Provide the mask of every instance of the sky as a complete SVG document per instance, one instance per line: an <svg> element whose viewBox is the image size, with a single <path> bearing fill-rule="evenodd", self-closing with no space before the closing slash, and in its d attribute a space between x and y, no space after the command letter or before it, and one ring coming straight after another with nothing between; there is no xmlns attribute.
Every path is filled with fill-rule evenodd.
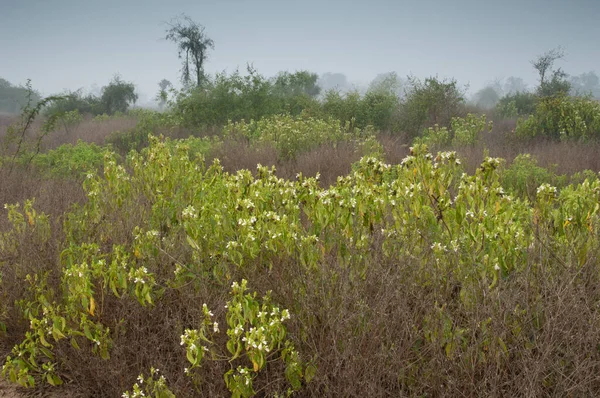
<svg viewBox="0 0 600 398"><path fill-rule="evenodd" d="M263 75L272 76L281 71L309 70L320 75L328 72L345 74L352 83L366 84L378 74L395 71L399 76L453 78L472 92L495 80L517 75L533 86L537 77L529 61L549 50L561 46L565 51L565 59L556 63L572 76L591 71L600 72L600 0L423 0L419 1L389 0L351 1L325 0L318 1L258 0L0 0L0 76L14 84L24 84L29 78L35 89L46 95L77 89L92 90L107 84L115 74L136 84L141 102L151 99L158 90L158 82L165 78L178 85L181 65L175 44L164 39L167 22L184 13L206 28L207 35L214 40L215 49L210 52L205 67L207 73L242 71L249 62Z"/></svg>

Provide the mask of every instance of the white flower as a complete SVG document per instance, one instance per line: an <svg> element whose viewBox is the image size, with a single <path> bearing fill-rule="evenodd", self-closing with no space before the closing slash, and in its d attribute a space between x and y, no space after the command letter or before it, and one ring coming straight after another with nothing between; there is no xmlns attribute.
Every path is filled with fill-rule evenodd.
<svg viewBox="0 0 600 398"><path fill-rule="evenodd" d="M219 333L219 327L217 322L214 322L213 327L214 334L215 333Z"/></svg>

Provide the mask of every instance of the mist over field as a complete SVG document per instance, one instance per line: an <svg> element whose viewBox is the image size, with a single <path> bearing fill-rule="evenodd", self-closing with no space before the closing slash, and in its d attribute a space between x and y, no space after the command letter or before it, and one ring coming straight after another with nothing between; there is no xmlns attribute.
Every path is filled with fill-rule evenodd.
<svg viewBox="0 0 600 398"><path fill-rule="evenodd" d="M31 79L33 87L45 95L82 88L88 92L96 92L117 73L124 79L135 83L140 105L152 103L158 84L163 78L178 84L180 64L174 44L164 40L164 29L171 18L184 13L205 27L215 46L204 66L208 74L239 69L243 72L249 62L262 74L272 76L281 71L309 70L323 77L321 83L326 89L340 82L343 89L365 89L378 74L394 72L399 76L454 78L473 94L488 84L514 76L521 78L530 87L536 83L536 75L529 62L536 56L559 45L565 49L565 59L560 65L568 74L575 76L600 69L600 53L597 49L597 39L600 35L600 3L593 0L478 1L474 0L385 1L379 0L351 4L345 1L317 1L291 2L269 1L123 1L84 2L72 0L43 1L29 0L21 1L1 0L0 5L0 77L18 86Z"/></svg>

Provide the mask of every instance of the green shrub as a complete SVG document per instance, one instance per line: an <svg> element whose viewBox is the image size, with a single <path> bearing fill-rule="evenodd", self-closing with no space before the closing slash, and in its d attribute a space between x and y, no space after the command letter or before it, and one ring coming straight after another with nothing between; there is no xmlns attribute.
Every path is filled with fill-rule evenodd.
<svg viewBox="0 0 600 398"><path fill-rule="evenodd" d="M89 143L78 140L77 145L68 144L64 144L53 150L39 154L33 158L32 163L42 174L49 176L65 178L83 178L88 172L95 172L102 166L104 159L104 153L108 150L93 143Z"/></svg>
<svg viewBox="0 0 600 398"><path fill-rule="evenodd" d="M252 143L266 143L272 145L276 148L281 159L294 159L298 153L307 151L320 145L371 137L374 133L371 127L360 131L358 128L351 128L348 122L345 127L341 125L340 121L331 117L327 119L320 119L305 115L295 117L291 115L276 115L263 118L257 121L253 120L249 122L242 121L238 122L231 122L224 128L223 133L225 137L236 136L243 136Z"/></svg>
<svg viewBox="0 0 600 398"><path fill-rule="evenodd" d="M454 80L447 81L431 77L426 79L422 82L415 78L409 78L409 88L406 93L406 98L401 102L398 117L398 127L403 131L409 134L410 137L414 137L420 133L423 128L437 124L441 127L450 127L450 123L452 118L460 115L464 102L464 92L458 86L457 82Z"/></svg>
<svg viewBox="0 0 600 398"><path fill-rule="evenodd" d="M180 93L176 99L173 111L181 120L184 125L189 127L216 126L226 125L228 121L257 120L263 117L287 112L293 115L297 115L304 110L315 111L319 110L319 104L315 97L319 93L315 86L316 77L306 72L298 72L294 74L281 74L274 79L268 79L249 67L247 76L243 76L237 71L228 76L224 73L216 75L214 79L207 81L204 86Z"/></svg>
<svg viewBox="0 0 600 398"><path fill-rule="evenodd" d="M136 116L138 121L134 129L127 131L115 131L108 135L104 140L105 144L110 145L119 153L124 155L133 150L139 151L148 145L148 134L157 134L157 129L171 131L180 126L182 122L178 115L168 112L159 112L143 109L137 109L129 112L129 116ZM119 116L110 116L113 117L121 117Z"/></svg>
<svg viewBox="0 0 600 398"><path fill-rule="evenodd" d="M416 137L413 141L414 144L424 144L433 149L438 149L444 147L450 143L450 133L447 127L441 127L437 124L432 127L428 127L428 128L424 130L422 136Z"/></svg>
<svg viewBox="0 0 600 398"><path fill-rule="evenodd" d="M503 171L502 178L502 186L508 191L519 197L534 200L538 188L543 184L549 184L553 186L564 186L567 182L567 176L562 175L560 176L545 168L538 166L536 158L529 154L520 154L515 158L510 166Z"/></svg>
<svg viewBox="0 0 600 398"><path fill-rule="evenodd" d="M530 138L541 136L564 140L584 140L600 137L600 102L589 98L562 96L542 98L538 103L534 114L526 118L519 118L515 131L516 135L522 138Z"/></svg>
<svg viewBox="0 0 600 398"><path fill-rule="evenodd" d="M414 138L413 143L425 144L430 147L438 149L448 145L451 141L454 146L473 146L478 142L480 133L486 130L491 131L492 127L492 122L486 122L486 115L477 116L470 113L465 117L453 117L451 120L451 131L446 127L441 127L437 124L424 130L422 136Z"/></svg>
<svg viewBox="0 0 600 398"><path fill-rule="evenodd" d="M530 115L534 113L537 102L537 97L534 93L526 92L516 92L516 93L507 95L501 98L496 106L495 110L497 115L504 118L515 118L522 116Z"/></svg>
<svg viewBox="0 0 600 398"><path fill-rule="evenodd" d="M600 230L600 179L591 179L559 189L545 182L537 188L535 200L529 201L508 194L502 186L503 159L486 157L472 176L462 172L456 152L429 153L426 145L415 145L401 164L389 165L370 155L353 164L352 172L325 189L316 178L298 174L293 181L277 177L274 169L257 165L256 175L247 169L228 174L216 160L210 165L189 155L186 145L150 137L150 147L129 154L126 165L118 164L113 153L106 153L103 174L89 176L83 184L88 201L70 210L58 232L44 214L36 212L31 203L6 206L10 229L0 234L0 266L12 283L0 280L2 304L16 316L1 318L15 343L2 368L2 377L25 386L58 385L68 378L79 380L85 395L111 395L128 395L231 396L298 394L305 396L350 396L354 393L399 396L454 396L466 392L510 392L509 396L570 392L593 392L598 358L590 357L590 344L598 340L598 296L597 237ZM550 375L523 386L523 373L543 365ZM448 372L438 372L441 363L455 374L450 384ZM590 369L577 367L578 361L589 361Z"/></svg>
<svg viewBox="0 0 600 398"><path fill-rule="evenodd" d="M473 146L478 142L481 132L487 130L488 132L492 130L493 124L491 121L487 123L486 119L486 115L484 114L479 117L473 114L469 113L465 118L457 117L452 118L451 124L453 135L453 145L458 146Z"/></svg>

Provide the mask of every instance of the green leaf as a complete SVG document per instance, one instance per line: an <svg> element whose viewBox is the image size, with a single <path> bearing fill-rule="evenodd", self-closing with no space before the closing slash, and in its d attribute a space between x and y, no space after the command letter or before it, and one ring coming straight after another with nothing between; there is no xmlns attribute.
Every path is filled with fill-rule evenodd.
<svg viewBox="0 0 600 398"><path fill-rule="evenodd" d="M63 384L63 382L61 378L57 375L53 374L47 374L46 377L48 383L53 386L57 386Z"/></svg>
<svg viewBox="0 0 600 398"><path fill-rule="evenodd" d="M307 366L304 373L305 373L305 376L304 376L307 383L308 383L313 379L316 374L317 369L315 365L311 363L312 364L307 365Z"/></svg>
<svg viewBox="0 0 600 398"><path fill-rule="evenodd" d="M187 349L186 352L186 356L188 360L192 365L196 365L196 359L191 350Z"/></svg>
<svg viewBox="0 0 600 398"><path fill-rule="evenodd" d="M192 239L188 234L186 237L187 243L194 249L199 251L200 249L200 248L196 241Z"/></svg>
<svg viewBox="0 0 600 398"><path fill-rule="evenodd" d="M80 350L80 346L79 346L75 337L72 337L70 341L72 346L76 349L79 350Z"/></svg>
<svg viewBox="0 0 600 398"><path fill-rule="evenodd" d="M94 339L94 338L91 333L89 326L86 324L84 327L84 333L85 335L88 339L93 341Z"/></svg>

